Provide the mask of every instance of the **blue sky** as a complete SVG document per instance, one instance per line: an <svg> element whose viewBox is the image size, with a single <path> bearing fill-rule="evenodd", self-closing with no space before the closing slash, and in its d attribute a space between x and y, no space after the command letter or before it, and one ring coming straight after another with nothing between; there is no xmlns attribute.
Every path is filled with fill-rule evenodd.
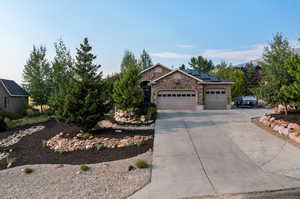
<svg viewBox="0 0 300 199"><path fill-rule="evenodd" d="M159 0L112 0L108 1L92 0L86 1L70 0L32 1L2 0L0 6L0 78L7 78L22 82L22 70L33 44L38 45L47 45L49 61L54 55L53 43L61 37L73 53L86 36L94 48L94 52L97 56L97 62L102 65L102 69L105 74L119 71L120 63L125 50L132 50L137 57L144 48L151 54L154 62L159 62L170 67L188 63L188 59L192 56L202 55L218 63L222 60L236 64L260 57L264 46L270 41L275 33L280 32L289 39L294 46L298 45L297 40L300 36L300 1L294 0L252 0L247 1L180 0L171 0L167 1Z"/></svg>

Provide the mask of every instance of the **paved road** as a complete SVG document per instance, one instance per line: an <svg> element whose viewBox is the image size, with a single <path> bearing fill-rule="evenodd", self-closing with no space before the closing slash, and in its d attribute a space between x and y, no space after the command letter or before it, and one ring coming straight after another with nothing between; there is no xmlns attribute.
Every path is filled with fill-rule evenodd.
<svg viewBox="0 0 300 199"><path fill-rule="evenodd" d="M300 187L300 167L300 159L294 157L300 157L300 149L295 147L257 127L250 122L250 117L255 116L255 111L251 112L243 109L237 109L228 111L174 112L170 111L160 112L156 125L153 161L152 182L143 189L130 198L179 198L197 196L212 196L222 194L252 192Z"/></svg>

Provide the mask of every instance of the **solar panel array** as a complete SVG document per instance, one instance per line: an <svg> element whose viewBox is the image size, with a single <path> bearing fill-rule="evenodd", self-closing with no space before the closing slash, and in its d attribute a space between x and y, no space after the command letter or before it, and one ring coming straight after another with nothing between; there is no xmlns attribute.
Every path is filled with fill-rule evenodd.
<svg viewBox="0 0 300 199"><path fill-rule="evenodd" d="M187 69L183 70L183 71L195 77L204 80L202 81L213 82L227 82L226 80L222 80L222 79L215 76L200 72L197 71L192 69Z"/></svg>

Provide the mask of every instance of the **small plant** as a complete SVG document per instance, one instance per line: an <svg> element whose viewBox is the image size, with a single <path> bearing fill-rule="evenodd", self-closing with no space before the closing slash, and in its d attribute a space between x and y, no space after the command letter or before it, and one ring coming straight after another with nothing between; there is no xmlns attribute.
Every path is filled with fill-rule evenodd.
<svg viewBox="0 0 300 199"><path fill-rule="evenodd" d="M141 169L145 168L149 168L149 165L147 161L145 160L137 160L135 163L136 167Z"/></svg>
<svg viewBox="0 0 300 199"><path fill-rule="evenodd" d="M58 152L60 154L61 154L66 151L63 150L65 149L60 148L55 151Z"/></svg>
<svg viewBox="0 0 300 199"><path fill-rule="evenodd" d="M24 171L25 174L29 174L33 172L33 169L31 168L25 168Z"/></svg>
<svg viewBox="0 0 300 199"><path fill-rule="evenodd" d="M90 133L83 133L80 137L84 139L88 139L93 137L94 136Z"/></svg>
<svg viewBox="0 0 300 199"><path fill-rule="evenodd" d="M7 168L10 168L12 166L16 159L14 158L9 158L7 157L6 161L7 165Z"/></svg>
<svg viewBox="0 0 300 199"><path fill-rule="evenodd" d="M42 148L46 148L47 146L47 140L43 140L41 141L42 145Z"/></svg>
<svg viewBox="0 0 300 199"><path fill-rule="evenodd" d="M95 146L97 151L101 151L99 150L103 149L103 145L101 144L96 144Z"/></svg>
<svg viewBox="0 0 300 199"><path fill-rule="evenodd" d="M136 140L135 139L134 144L139 147L140 146L143 144L142 140Z"/></svg>
<svg viewBox="0 0 300 199"><path fill-rule="evenodd" d="M80 166L80 170L86 172L84 171L88 171L90 168L90 167L84 164L83 164L81 165Z"/></svg>

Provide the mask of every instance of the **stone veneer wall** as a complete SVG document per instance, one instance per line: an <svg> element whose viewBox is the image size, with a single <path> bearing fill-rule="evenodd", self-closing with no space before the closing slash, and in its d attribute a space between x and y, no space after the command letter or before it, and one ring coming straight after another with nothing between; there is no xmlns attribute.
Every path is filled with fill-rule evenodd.
<svg viewBox="0 0 300 199"><path fill-rule="evenodd" d="M231 85L225 84L208 84L204 85L204 93L205 93L205 89L216 88L224 88L226 89L225 93L226 91L227 99L227 105L230 105L231 103ZM205 101L205 95L204 96L204 103Z"/></svg>
<svg viewBox="0 0 300 199"><path fill-rule="evenodd" d="M179 72L176 72L158 81L154 84L152 86L152 94L151 99L152 103L157 103L157 92L161 90L192 90L196 92L197 100L197 104L202 105L204 101L203 100L203 86L202 84L198 84L198 81Z"/></svg>
<svg viewBox="0 0 300 199"><path fill-rule="evenodd" d="M157 79L162 76L170 72L171 70L161 66L156 66L158 67L155 67L143 73L140 82L147 81L151 81Z"/></svg>

